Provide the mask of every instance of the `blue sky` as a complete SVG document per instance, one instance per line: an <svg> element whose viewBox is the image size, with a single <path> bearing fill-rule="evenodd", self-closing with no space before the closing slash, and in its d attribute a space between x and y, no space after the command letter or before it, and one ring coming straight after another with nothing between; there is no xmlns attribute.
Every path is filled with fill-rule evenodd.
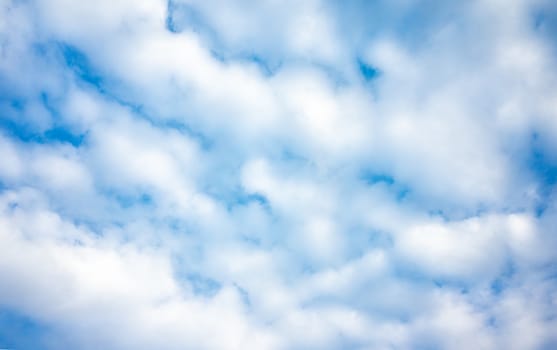
<svg viewBox="0 0 557 350"><path fill-rule="evenodd" d="M4 0L0 5L0 348L25 349L551 349L557 347L557 61L557 8L551 0L393 1L346 1L96 0Z"/></svg>

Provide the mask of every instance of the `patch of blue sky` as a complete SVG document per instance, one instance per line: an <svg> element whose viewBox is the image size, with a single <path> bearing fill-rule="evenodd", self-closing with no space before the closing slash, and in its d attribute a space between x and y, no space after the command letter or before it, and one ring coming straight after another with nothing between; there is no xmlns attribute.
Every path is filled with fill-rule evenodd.
<svg viewBox="0 0 557 350"><path fill-rule="evenodd" d="M368 184L373 185L379 183L383 183L389 185L393 185L395 182L395 178L391 175L386 174L382 173L366 172L362 175L362 179Z"/></svg>
<svg viewBox="0 0 557 350"><path fill-rule="evenodd" d="M214 147L215 141L199 130L187 123L182 120L172 119L164 120L153 118L146 114L142 115L155 127L161 129L172 129L177 131L196 141L197 143L203 150L208 151Z"/></svg>
<svg viewBox="0 0 557 350"><path fill-rule="evenodd" d="M490 290L492 294L498 296L502 294L509 286L509 278L499 277L492 281L490 285Z"/></svg>
<svg viewBox="0 0 557 350"><path fill-rule="evenodd" d="M531 16L532 21L532 25L538 33L542 34L553 46L554 49L557 50L557 7L554 2L549 1L545 3L541 2L541 3L537 5Z"/></svg>
<svg viewBox="0 0 557 350"><path fill-rule="evenodd" d="M545 151L540 149L533 149L531 154L530 163L530 169L534 174L536 178L545 190L551 189L557 182L557 163L553 162Z"/></svg>
<svg viewBox="0 0 557 350"><path fill-rule="evenodd" d="M299 62L303 65L308 65L321 71L326 76L328 81L335 87L347 87L351 86L351 82L346 74L345 67L340 67L328 64L323 62L307 60Z"/></svg>
<svg viewBox="0 0 557 350"><path fill-rule="evenodd" d="M177 2L170 0L167 3L166 29L172 32L177 33L187 30L192 30L198 32L206 32L210 30L206 25L201 15L194 7L187 4L188 3Z"/></svg>
<svg viewBox="0 0 557 350"><path fill-rule="evenodd" d="M395 194L397 200L400 201L405 200L412 192L409 186L398 181L396 179L393 175L387 173L365 170L360 173L360 180L366 184L370 186L374 186L381 185L386 186L389 190Z"/></svg>
<svg viewBox="0 0 557 350"><path fill-rule="evenodd" d="M15 118L5 118L0 115L0 129L6 134L14 138L24 142L32 142L41 144L56 143L68 143L75 147L79 147L85 140L85 134L76 134L72 131L62 126L55 126L46 130L37 130L36 125L30 122L22 116L20 115Z"/></svg>
<svg viewBox="0 0 557 350"><path fill-rule="evenodd" d="M359 70L365 81L371 81L376 79L381 76L379 75L381 74L379 69L367 63L360 59L357 60Z"/></svg>
<svg viewBox="0 0 557 350"><path fill-rule="evenodd" d="M256 65L259 69L263 76L268 77L272 76L280 70L284 63L284 57L279 58L271 57L264 52L254 47L239 49L227 47L222 39L218 34L207 22L207 21L199 11L192 6L185 3L179 3L169 0L167 7L166 27L170 32L177 33L187 31L191 31L200 35L209 45L211 54L213 58L223 63L232 62L244 62Z"/></svg>
<svg viewBox="0 0 557 350"><path fill-rule="evenodd" d="M443 278L439 277L432 276L428 274L423 271L418 267L405 261L396 261L396 264L394 264L391 272L391 276L397 279L403 280L409 282L418 287L431 286L432 284L438 287L442 287L446 285L449 281Z"/></svg>
<svg viewBox="0 0 557 350"><path fill-rule="evenodd" d="M246 193L244 194L240 194L235 197L235 203L241 205L247 204L250 203L255 202L265 207L269 207L270 205L269 201L268 200L264 195L257 193Z"/></svg>
<svg viewBox="0 0 557 350"><path fill-rule="evenodd" d="M553 156L549 154L546 148L546 141L542 139L538 133L533 133L531 136L531 145L527 160L527 164L530 171L534 177L539 187L538 189L540 196L539 200L537 201L535 211L537 216L541 216L548 206L550 197L554 192L557 181L557 159Z"/></svg>
<svg viewBox="0 0 557 350"><path fill-rule="evenodd" d="M361 248L362 250L366 250L370 248L370 247L375 248L391 249L394 245L393 237L389 233L377 230L373 230L371 231L367 231L365 237L366 235L366 240L365 244Z"/></svg>
<svg viewBox="0 0 557 350"><path fill-rule="evenodd" d="M203 38L210 48L210 52L214 58L222 62L226 62L229 58L228 53L223 42L217 32L209 26L206 20L201 13L192 6L186 3L169 0L167 3L167 16L165 22L167 30L173 33L178 33L186 31L194 32Z"/></svg>
<svg viewBox="0 0 557 350"><path fill-rule="evenodd" d="M94 65L86 54L78 47L62 42L57 42L52 44L58 51L62 58L62 63L65 69L69 69L74 75L78 84L85 84L84 89L92 88L108 100L128 108L133 112L142 116L146 115L143 105L134 101L129 100L124 92L128 89L122 85L121 82L111 77L102 74L98 68Z"/></svg>
<svg viewBox="0 0 557 350"><path fill-rule="evenodd" d="M308 56L282 55L267 47L261 47L257 45L251 45L229 46L221 36L213 29L203 14L190 5L169 0L167 8L166 28L173 33L179 33L185 31L191 31L200 35L209 46L209 50L213 58L225 64L229 62L243 62L255 64L264 76L268 78L276 74L285 65L311 66L323 72L335 86L349 86L350 82L346 73L347 67L332 65L322 61L313 59ZM359 67L365 79L370 80L376 78L379 72L373 67L362 62L363 65Z"/></svg>
<svg viewBox="0 0 557 350"><path fill-rule="evenodd" d="M195 294L200 296L207 297L212 297L218 293L222 289L222 284L216 280L203 275L199 273L190 273L186 275L186 279Z"/></svg>
<svg viewBox="0 0 557 350"><path fill-rule="evenodd" d="M272 213L272 209L271 204L267 197L259 193L251 193L245 192L240 186L236 186L231 190L224 185L205 189L205 192L212 196L215 199L224 204L228 211L232 211L240 207L249 205L255 203L259 205L268 213ZM217 184L213 181L213 185Z"/></svg>
<svg viewBox="0 0 557 350"><path fill-rule="evenodd" d="M239 55L239 59L243 59L256 65L260 68L260 70L264 75L264 76L268 77L272 76L279 71L283 64L283 62L279 60L280 61L271 61L266 59L262 56L255 53L247 53Z"/></svg>
<svg viewBox="0 0 557 350"><path fill-rule="evenodd" d="M0 349L11 349L15 350L26 349L35 349L39 350L47 347L43 340L48 334L50 332L48 327L35 320L17 312L3 308L0 308Z"/></svg>
<svg viewBox="0 0 557 350"><path fill-rule="evenodd" d="M78 135L72 134L69 130L60 127L47 130L43 132L36 132L30 129L26 123L16 123L10 120L0 119L0 128L7 134L15 138L25 142L33 142L41 144L54 143L68 143L76 147L80 146L83 143L85 136L84 134Z"/></svg>
<svg viewBox="0 0 557 350"><path fill-rule="evenodd" d="M60 98L56 97L45 91L40 92L35 96L19 96L15 93L8 91L2 91L0 98L0 128L7 134L24 142L49 143L56 142L65 143L69 143L76 147L82 144L85 138L85 134L77 134L65 126L57 108ZM84 64L85 60L82 54L78 54L76 50L65 47L65 55L68 56L69 64L75 67ZM37 123L37 111L32 109L31 105L38 105L42 108L43 118L43 123ZM48 55L49 46L36 44L35 51L42 55ZM93 79L86 74L81 78ZM86 71L83 67L79 71ZM75 57L70 59L70 55Z"/></svg>
<svg viewBox="0 0 557 350"><path fill-rule="evenodd" d="M327 2L333 10L345 40L350 43L355 54L360 54L364 52L370 40L392 36L409 47L416 48L427 45L430 35L444 27L448 22L456 25L461 18L463 7L467 6L467 2L454 1L444 2L433 0L400 2L385 0L375 0L371 1L359 0L347 2L336 0L328 0Z"/></svg>
<svg viewBox="0 0 557 350"><path fill-rule="evenodd" d="M134 206L153 206L154 202L152 196L147 193L142 193L133 195L119 194L116 193L111 197L124 209L130 208Z"/></svg>
<svg viewBox="0 0 557 350"><path fill-rule="evenodd" d="M102 91L102 97L108 100L126 108L136 117L146 121L154 128L162 130L175 130L188 137L196 141L199 146L204 150L209 150L214 146L215 140L210 139L208 136L187 122L186 120L190 119L191 115L178 115L156 116L154 111L150 110L144 105L130 99L119 95L125 95L118 92L121 86L117 87L111 83L111 87L116 91Z"/></svg>
<svg viewBox="0 0 557 350"><path fill-rule="evenodd" d="M443 343L440 337L434 337L427 334L417 335L413 340L412 338L410 348L417 350L437 350L444 349Z"/></svg>
<svg viewBox="0 0 557 350"><path fill-rule="evenodd" d="M493 283L497 284L498 279L504 283L513 277L514 272L511 268L503 270L500 275L495 277L492 281L488 281L465 278L461 276L455 276L446 274L425 272L419 267L409 262L402 260L396 260L392 270L392 276L398 280L407 282L418 289L431 289L431 288L448 290L462 294L467 294L471 291L476 290L478 283L488 283L489 287ZM502 283L500 286L503 287Z"/></svg>
<svg viewBox="0 0 557 350"><path fill-rule="evenodd" d="M269 78L276 74L285 64L285 59L271 59L262 54L252 50L236 51L230 51L223 47L216 46L211 51L212 57L223 63L231 62L240 63L252 64L256 66L264 77Z"/></svg>
<svg viewBox="0 0 557 350"><path fill-rule="evenodd" d="M447 23L451 23L456 26L462 23L458 23L462 18L461 14L469 5L465 2L451 1L453 2L442 2L435 0L427 0L413 3L404 10L397 13L398 19L390 23L396 23L393 27L393 32L396 33L397 38L404 41L408 46L413 48L426 47L430 44L429 40L433 33L440 31L445 27Z"/></svg>
<svg viewBox="0 0 557 350"><path fill-rule="evenodd" d="M310 163L310 160L306 157L298 152L292 147L288 147L288 145L281 148L276 150L277 156L282 162L288 162L293 164L297 166L304 166Z"/></svg>
<svg viewBox="0 0 557 350"><path fill-rule="evenodd" d="M263 246L263 242L261 238L243 234L245 235L240 235L240 238L241 242L245 243L245 245L251 247L249 248L257 247L261 247Z"/></svg>
<svg viewBox="0 0 557 350"><path fill-rule="evenodd" d="M469 207L457 206L445 206L441 208L434 202L430 204L430 207L427 211L428 215L441 220L446 223L451 221L460 220L464 220L477 217L481 217L489 212L493 209L489 204L482 202L475 203L474 205ZM508 213L517 212L516 208L506 209L508 208L499 208L498 213Z"/></svg>
<svg viewBox="0 0 557 350"><path fill-rule="evenodd" d="M150 218L152 222L158 225L158 226L168 228L173 235L181 236L184 235L192 235L194 236L199 233L199 229L196 222L183 218L175 216L170 215L160 218L154 217Z"/></svg>
<svg viewBox="0 0 557 350"><path fill-rule="evenodd" d="M234 285L238 291L240 295L243 305L249 308L252 304L250 298L249 292L244 288L238 284L234 283Z"/></svg>
<svg viewBox="0 0 557 350"><path fill-rule="evenodd" d="M62 55L65 64L80 80L92 85L102 92L103 89L104 79L91 63L88 57L80 50L78 48L71 45L60 42L57 45Z"/></svg>

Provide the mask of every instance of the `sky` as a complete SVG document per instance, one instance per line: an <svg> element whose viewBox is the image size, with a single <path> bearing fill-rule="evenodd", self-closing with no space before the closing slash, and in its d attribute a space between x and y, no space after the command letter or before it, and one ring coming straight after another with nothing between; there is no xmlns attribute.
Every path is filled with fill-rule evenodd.
<svg viewBox="0 0 557 350"><path fill-rule="evenodd" d="M1 0L0 5L0 349L105 349L109 350L186 349L556 349L557 343L557 4L552 0L281 0L94 0Z"/></svg>

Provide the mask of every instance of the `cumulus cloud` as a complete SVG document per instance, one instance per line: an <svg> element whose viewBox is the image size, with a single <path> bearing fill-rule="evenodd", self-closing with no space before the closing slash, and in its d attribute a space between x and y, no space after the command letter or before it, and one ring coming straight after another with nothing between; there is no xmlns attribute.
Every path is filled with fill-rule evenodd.
<svg viewBox="0 0 557 350"><path fill-rule="evenodd" d="M481 0L440 3L432 1L263 1L129 0L85 2L5 0L0 7L0 347L20 349L396 349L419 348L462 349L543 349L557 347L556 269L557 97L554 87L557 80L555 6L547 0Z"/></svg>

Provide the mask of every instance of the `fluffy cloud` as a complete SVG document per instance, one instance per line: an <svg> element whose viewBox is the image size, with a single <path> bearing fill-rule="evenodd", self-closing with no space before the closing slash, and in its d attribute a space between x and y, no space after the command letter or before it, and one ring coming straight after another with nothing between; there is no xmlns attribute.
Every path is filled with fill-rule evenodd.
<svg viewBox="0 0 557 350"><path fill-rule="evenodd" d="M0 4L0 346L21 349L313 349L496 348L541 349L557 346L555 259L557 137L555 7L550 1L465 1L442 4L430 1L384 1L343 3L339 1L155 1L7 1Z"/></svg>

